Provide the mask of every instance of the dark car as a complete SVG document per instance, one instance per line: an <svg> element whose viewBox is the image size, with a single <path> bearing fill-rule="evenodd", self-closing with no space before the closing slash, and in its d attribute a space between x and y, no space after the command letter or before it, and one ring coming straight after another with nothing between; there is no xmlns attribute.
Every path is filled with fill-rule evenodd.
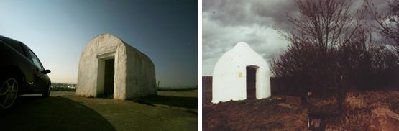
<svg viewBox="0 0 399 131"><path fill-rule="evenodd" d="M11 107L14 103L18 96L24 94L42 94L43 97L48 97L50 93L50 88L49 90L51 84L50 79L47 75L51 71L45 69L42 65L39 59L32 50L23 43L13 39L6 37L0 35L0 99L0 109L7 109Z"/></svg>

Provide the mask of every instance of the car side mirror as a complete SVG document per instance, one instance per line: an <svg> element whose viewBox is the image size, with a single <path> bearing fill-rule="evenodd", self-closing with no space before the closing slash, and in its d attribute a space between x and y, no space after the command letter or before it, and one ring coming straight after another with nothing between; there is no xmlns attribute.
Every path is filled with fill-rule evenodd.
<svg viewBox="0 0 399 131"><path fill-rule="evenodd" d="M47 69L47 70L40 71L43 73L46 74L51 73L51 71Z"/></svg>

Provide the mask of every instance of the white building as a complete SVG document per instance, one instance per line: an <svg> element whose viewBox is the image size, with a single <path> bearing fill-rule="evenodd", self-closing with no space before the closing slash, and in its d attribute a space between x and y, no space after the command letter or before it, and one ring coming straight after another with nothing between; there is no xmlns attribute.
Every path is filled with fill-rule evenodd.
<svg viewBox="0 0 399 131"><path fill-rule="evenodd" d="M130 99L135 97L156 94L155 68L153 62L147 56L118 38L109 34L101 34L90 41L82 53L79 65L78 80L76 91L76 95L87 96L95 96L93 97L104 96L112 97L115 99Z"/></svg>
<svg viewBox="0 0 399 131"><path fill-rule="evenodd" d="M214 70L213 74L212 95L212 103L216 103L233 100L234 101L248 99L260 99L269 97L271 95L270 86L270 70L268 65L266 61L258 54L254 50L249 47L249 45L243 42L239 42L234 48L230 50L223 54L216 64Z"/></svg>

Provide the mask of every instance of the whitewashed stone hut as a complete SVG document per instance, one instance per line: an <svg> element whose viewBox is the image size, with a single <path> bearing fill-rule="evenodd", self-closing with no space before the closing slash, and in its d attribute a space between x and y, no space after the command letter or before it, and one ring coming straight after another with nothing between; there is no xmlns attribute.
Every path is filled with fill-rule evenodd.
<svg viewBox="0 0 399 131"><path fill-rule="evenodd" d="M270 70L268 65L266 61L258 54L247 44L243 42L239 42L234 48L230 50L223 54L216 64L214 70L213 74L212 93L212 103L217 103L225 101L234 101L248 99L260 99L269 97L271 95L270 86Z"/></svg>
<svg viewBox="0 0 399 131"><path fill-rule="evenodd" d="M76 90L77 95L85 96L100 97L102 96L107 97L111 97L115 99L130 99L136 97L156 94L155 68L153 63L150 58L135 48L132 47L120 39L110 34L101 34L90 41L84 50L81 55L78 72L78 82Z"/></svg>

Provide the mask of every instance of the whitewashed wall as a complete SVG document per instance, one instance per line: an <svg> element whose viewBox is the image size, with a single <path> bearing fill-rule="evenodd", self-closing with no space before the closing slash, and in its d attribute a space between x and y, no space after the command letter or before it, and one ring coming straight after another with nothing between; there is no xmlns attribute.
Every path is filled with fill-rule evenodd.
<svg viewBox="0 0 399 131"><path fill-rule="evenodd" d="M104 90L101 88L104 80L100 77L103 72L101 64L101 60L108 59L114 57L115 61L114 66L114 99L128 99L141 96L156 94L155 77L155 67L151 60L145 55L136 49L128 45L118 38L109 34L102 34L92 39L82 53L79 65L78 80L76 91L76 95L87 96L95 96Z"/></svg>
<svg viewBox="0 0 399 131"><path fill-rule="evenodd" d="M270 90L270 70L268 65L266 61L258 54L254 50L249 47L249 45L243 42L239 42L234 48L230 50L223 54L216 64L213 74L212 97L212 103L216 103L233 100L234 101L247 99L246 70L247 65L256 65L260 67L257 69L256 80L256 98L259 99L266 98L271 95Z"/></svg>

